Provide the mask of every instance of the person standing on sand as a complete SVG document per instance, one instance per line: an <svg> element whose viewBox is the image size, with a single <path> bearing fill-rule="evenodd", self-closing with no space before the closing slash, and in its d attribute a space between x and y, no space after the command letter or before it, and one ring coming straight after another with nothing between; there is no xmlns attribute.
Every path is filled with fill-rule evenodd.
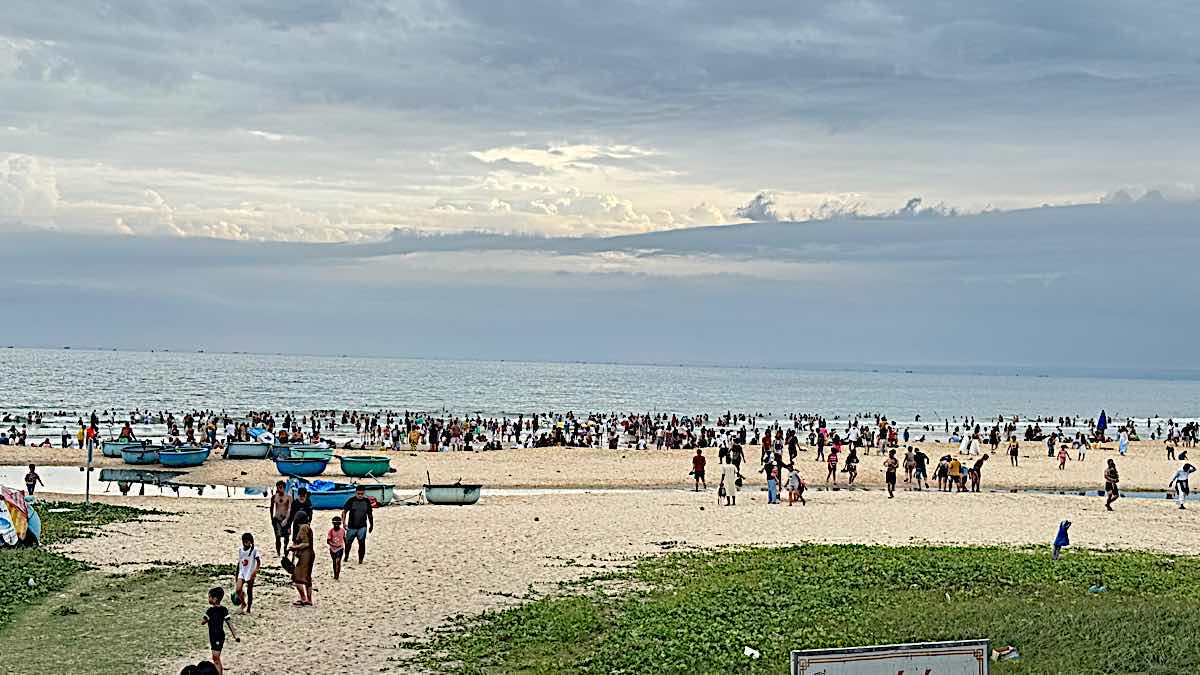
<svg viewBox="0 0 1200 675"><path fill-rule="evenodd" d="M277 556L282 552L286 555L288 548L289 534L288 521L291 514L292 498L285 490L285 482L281 480L276 482L276 491L271 495L270 510L270 515L275 538L275 548Z"/></svg>
<svg viewBox="0 0 1200 675"><path fill-rule="evenodd" d="M1185 509L1184 503L1190 491L1189 481L1191 473L1195 472L1195 468L1192 464L1187 463L1179 470L1175 474L1168 485L1169 489L1173 490L1179 509Z"/></svg>
<svg viewBox="0 0 1200 675"><path fill-rule="evenodd" d="M253 535L247 532L243 534L241 539L242 547L238 549L238 566L235 581L234 603L241 608L241 613L248 614L252 611L254 583L262 563L261 556L255 545Z"/></svg>
<svg viewBox="0 0 1200 675"><path fill-rule="evenodd" d="M1113 511L1111 504L1115 501L1120 498L1119 487L1119 474L1114 459L1107 459L1107 467L1104 474L1106 498L1105 507L1108 511Z"/></svg>
<svg viewBox="0 0 1200 675"><path fill-rule="evenodd" d="M292 575L292 580L299 594L299 600L292 604L297 607L312 606L312 573L315 560L312 529L309 525L310 517L309 512L299 511L295 516L296 531L293 538L293 542L288 550L295 553L296 559Z"/></svg>
<svg viewBox="0 0 1200 675"><path fill-rule="evenodd" d="M895 449L889 449L887 458L884 463L885 479L889 499L894 498L894 493L896 485L898 461L895 456Z"/></svg>
<svg viewBox="0 0 1200 675"><path fill-rule="evenodd" d="M906 446L905 456L902 464L905 471L906 478L905 479L906 484L911 484L915 465L915 461L913 457L913 448L910 446Z"/></svg>
<svg viewBox="0 0 1200 675"><path fill-rule="evenodd" d="M765 467L765 472L767 477L768 499L768 504L776 504L780 503L779 496L779 477L780 467L769 459Z"/></svg>
<svg viewBox="0 0 1200 675"><path fill-rule="evenodd" d="M373 509L370 499L365 497L365 487L361 484L356 486L355 495L347 500L343 507L341 515L346 527L346 540L345 557L348 561L355 540L359 542L358 551L358 561L361 565L365 559L367 534L373 530Z"/></svg>
<svg viewBox="0 0 1200 675"><path fill-rule="evenodd" d="M914 469L914 475L916 486L916 490L921 491L923 488L922 484L924 484L924 489L928 489L927 469L928 461L928 457L921 449L916 448L913 455Z"/></svg>
<svg viewBox="0 0 1200 675"><path fill-rule="evenodd" d="M726 505L731 506L736 505L736 501L738 473L736 467L728 461L721 466L721 484L724 488Z"/></svg>
<svg viewBox="0 0 1200 675"><path fill-rule="evenodd" d="M1129 441L1129 436L1128 431L1122 428L1118 437L1118 447L1120 456L1125 456L1127 453Z"/></svg>
<svg viewBox="0 0 1200 675"><path fill-rule="evenodd" d="M313 512L313 508L307 488L301 486L297 492L297 496L292 500L288 517L287 526L290 530L292 540L295 541L300 528L300 523L299 516L303 513L306 517L304 522L311 523Z"/></svg>
<svg viewBox="0 0 1200 675"><path fill-rule="evenodd" d="M789 496L789 507L797 501L803 505L807 504L803 496L804 488L804 483L798 472L794 468L790 470L787 485Z"/></svg>
<svg viewBox="0 0 1200 675"><path fill-rule="evenodd" d="M947 476L948 480L947 491L956 491L949 488L953 486L958 492L962 492L961 477L962 467L961 463L957 457L952 457L948 465Z"/></svg>
<svg viewBox="0 0 1200 675"><path fill-rule="evenodd" d="M694 478L695 484L694 491L698 492L703 484L705 491L707 488L705 478L705 473L706 459L702 453L702 449L697 448L696 453L692 458L692 469L691 473Z"/></svg>
<svg viewBox="0 0 1200 675"><path fill-rule="evenodd" d="M827 485L832 481L834 485L838 484L836 480L838 468L838 454L836 448L831 447L827 459L827 473L825 481Z"/></svg>
<svg viewBox="0 0 1200 675"><path fill-rule="evenodd" d="M1010 459L1011 466L1015 467L1019 466L1018 456L1019 450L1019 443L1015 435L1009 437L1008 448L1008 452Z"/></svg>

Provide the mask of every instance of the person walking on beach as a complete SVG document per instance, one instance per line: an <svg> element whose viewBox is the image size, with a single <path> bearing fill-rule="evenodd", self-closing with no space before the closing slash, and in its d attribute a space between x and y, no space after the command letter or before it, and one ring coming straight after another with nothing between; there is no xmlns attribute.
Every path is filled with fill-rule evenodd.
<svg viewBox="0 0 1200 675"><path fill-rule="evenodd" d="M827 485L832 481L834 485L838 484L836 480L838 468L838 454L836 448L831 447L828 454L827 461L827 473L825 481Z"/></svg>
<svg viewBox="0 0 1200 675"><path fill-rule="evenodd" d="M790 470L787 485L789 496L789 507L797 501L803 505L807 504L803 496L804 488L804 483L797 470L793 469Z"/></svg>
<svg viewBox="0 0 1200 675"><path fill-rule="evenodd" d="M736 505L737 484L738 476L736 467L728 460L725 464L721 465L721 473L720 482L725 492L724 497L726 505L731 506Z"/></svg>
<svg viewBox="0 0 1200 675"><path fill-rule="evenodd" d="M1179 509L1185 509L1184 503L1190 491L1190 487L1189 482L1191 473L1195 472L1195 468L1192 464L1187 463L1176 472L1168 485L1169 489L1173 490Z"/></svg>
<svg viewBox="0 0 1200 675"><path fill-rule="evenodd" d="M852 446L848 451L844 469L848 474L848 484L853 485L857 476L857 466L859 462L859 458L857 456L857 452Z"/></svg>
<svg viewBox="0 0 1200 675"><path fill-rule="evenodd" d="M1129 441L1129 434L1127 430L1121 428L1118 438L1118 447L1120 456L1125 456L1127 453Z"/></svg>
<svg viewBox="0 0 1200 675"><path fill-rule="evenodd" d="M259 570L262 564L261 555L255 545L253 535L247 532L242 535L241 540L242 545L238 552L238 564L235 583L235 602L241 609L242 613L249 614L252 610L254 584Z"/></svg>
<svg viewBox="0 0 1200 675"><path fill-rule="evenodd" d="M292 498L285 490L285 482L281 480L276 482L276 491L271 495L270 508L270 514L275 540L275 548L277 557L282 552L286 555L290 536L288 522L291 515Z"/></svg>
<svg viewBox="0 0 1200 675"><path fill-rule="evenodd" d="M1057 456L1059 465L1059 470L1065 470L1066 464L1071 459L1065 443L1059 447Z"/></svg>
<svg viewBox="0 0 1200 675"><path fill-rule="evenodd" d="M37 485L45 486L40 476L36 471L36 466L33 464L29 464L28 467L29 471L24 478L27 496L33 497Z"/></svg>
<svg viewBox="0 0 1200 675"><path fill-rule="evenodd" d="M923 488L922 484L924 484L924 489L928 488L927 468L928 462L928 457L921 449L916 448L913 455L914 469L914 477L916 486L916 490L921 491Z"/></svg>
<svg viewBox="0 0 1200 675"><path fill-rule="evenodd" d="M221 605L225 591L219 587L214 587L208 591L208 607L200 625L207 625L211 652L212 661L220 675L224 673L222 658L223 647L226 639L225 627L228 626L230 633L234 638L235 642L240 642L229 617L228 609Z"/></svg>
<svg viewBox="0 0 1200 675"><path fill-rule="evenodd" d="M292 574L292 580L299 594L299 599L292 604L297 607L312 606L312 572L315 561L315 555L312 530L309 524L310 516L308 512L302 510L296 513L294 520L296 530L293 536L293 542L289 548L289 552L295 553L296 558Z"/></svg>
<svg viewBox="0 0 1200 675"><path fill-rule="evenodd" d="M346 543L346 532L342 527L342 519L336 516L332 518L332 526L327 535L327 540L332 560L334 581L339 580L343 561L346 555L345 547Z"/></svg>
<svg viewBox="0 0 1200 675"><path fill-rule="evenodd" d="M1018 453L1019 455L1019 443L1015 435L1009 437L1008 448L1008 454L1010 458L1011 467L1019 467Z"/></svg>
<svg viewBox="0 0 1200 675"><path fill-rule="evenodd" d="M765 471L767 479L768 497L768 504L776 504L780 503L779 496L779 475L780 467L769 459L765 466Z"/></svg>
<svg viewBox="0 0 1200 675"><path fill-rule="evenodd" d="M885 479L889 499L894 498L894 493L896 485L898 461L895 456L895 449L889 449L887 458L884 463Z"/></svg>
<svg viewBox="0 0 1200 675"><path fill-rule="evenodd" d="M1108 511L1113 511L1111 504L1120 498L1119 489L1119 474L1114 459L1107 459L1107 467L1104 473L1106 499L1105 506Z"/></svg>
<svg viewBox="0 0 1200 675"><path fill-rule="evenodd" d="M295 542L300 528L301 523L299 517L302 513L305 515L304 523L312 523L313 508L307 488L301 486L297 491L297 497L292 500L287 523L293 542Z"/></svg>
<svg viewBox="0 0 1200 675"><path fill-rule="evenodd" d="M694 491L698 492L703 484L705 491L707 488L705 478L705 473L706 459L702 453L702 449L697 448L696 453L692 458L692 476L694 477L695 485Z"/></svg>
<svg viewBox="0 0 1200 675"><path fill-rule="evenodd" d="M348 560L355 540L359 542L358 553L358 561L361 565L365 559L367 534L373 530L373 509L370 499L365 497L365 487L361 484L356 486L355 494L345 502L341 513L343 521L346 525L346 540L345 559Z"/></svg>
<svg viewBox="0 0 1200 675"><path fill-rule="evenodd" d="M911 484L913 476L913 472L915 467L915 461L913 457L913 448L910 446L906 446L906 450L902 465L905 472L905 480L906 484Z"/></svg>

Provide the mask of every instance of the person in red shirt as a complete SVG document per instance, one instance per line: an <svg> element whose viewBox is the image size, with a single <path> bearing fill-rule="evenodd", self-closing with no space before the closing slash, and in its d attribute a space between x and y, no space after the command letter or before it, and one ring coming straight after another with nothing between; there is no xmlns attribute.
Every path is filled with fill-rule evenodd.
<svg viewBox="0 0 1200 675"><path fill-rule="evenodd" d="M831 480L836 486L836 481L838 462L838 452L837 452L836 446L829 451L827 462L827 470L826 483L828 484Z"/></svg>
<svg viewBox="0 0 1200 675"><path fill-rule="evenodd" d="M702 455L702 450L698 448L695 455L692 459L693 470L691 472L695 480L695 491L699 491L702 485L706 491L705 474L706 458Z"/></svg>

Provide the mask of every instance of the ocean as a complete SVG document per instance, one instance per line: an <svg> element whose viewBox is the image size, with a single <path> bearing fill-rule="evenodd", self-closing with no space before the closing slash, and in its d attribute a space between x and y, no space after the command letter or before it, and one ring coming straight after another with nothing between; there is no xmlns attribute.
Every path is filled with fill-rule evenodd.
<svg viewBox="0 0 1200 675"><path fill-rule="evenodd" d="M744 412L780 417L796 411L844 418L855 413L878 412L900 420L934 421L967 415L983 419L997 415L1094 417L1103 407L1113 416L1195 418L1200 411L1200 377L1084 375L1010 372L995 368L966 369L828 368L760 368L410 359L248 354L0 348L0 413L18 414L31 410L71 412L214 409L233 413L264 409L298 411L329 408L416 410L495 415L541 412L665 412L682 414Z"/></svg>

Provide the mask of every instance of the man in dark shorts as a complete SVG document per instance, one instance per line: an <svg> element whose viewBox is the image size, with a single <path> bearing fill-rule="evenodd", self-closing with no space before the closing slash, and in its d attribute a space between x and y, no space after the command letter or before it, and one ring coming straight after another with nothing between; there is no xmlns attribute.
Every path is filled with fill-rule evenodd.
<svg viewBox="0 0 1200 675"><path fill-rule="evenodd" d="M926 489L928 487L927 470L928 457L920 448L916 449L913 457L915 465L914 470L914 475L916 482L916 490L923 490L922 485L923 482Z"/></svg>
<svg viewBox="0 0 1200 675"><path fill-rule="evenodd" d="M885 480L888 492L889 499L894 498L894 492L897 480L897 470L899 463L895 456L895 449L888 449L888 458L884 461L885 476Z"/></svg>
<svg viewBox="0 0 1200 675"><path fill-rule="evenodd" d="M370 499L366 498L364 486L358 485L354 496L348 499L345 503L342 510L342 519L346 526L346 536L345 559L348 560L355 540L359 542L358 563L363 563L366 551L366 542L367 534L373 530L373 509Z"/></svg>
<svg viewBox="0 0 1200 675"><path fill-rule="evenodd" d="M701 448L697 448L695 456L691 459L693 468L691 472L695 480L695 491L699 491L702 484L704 485L704 489L708 489L705 482L705 474L706 458L703 456Z"/></svg>

